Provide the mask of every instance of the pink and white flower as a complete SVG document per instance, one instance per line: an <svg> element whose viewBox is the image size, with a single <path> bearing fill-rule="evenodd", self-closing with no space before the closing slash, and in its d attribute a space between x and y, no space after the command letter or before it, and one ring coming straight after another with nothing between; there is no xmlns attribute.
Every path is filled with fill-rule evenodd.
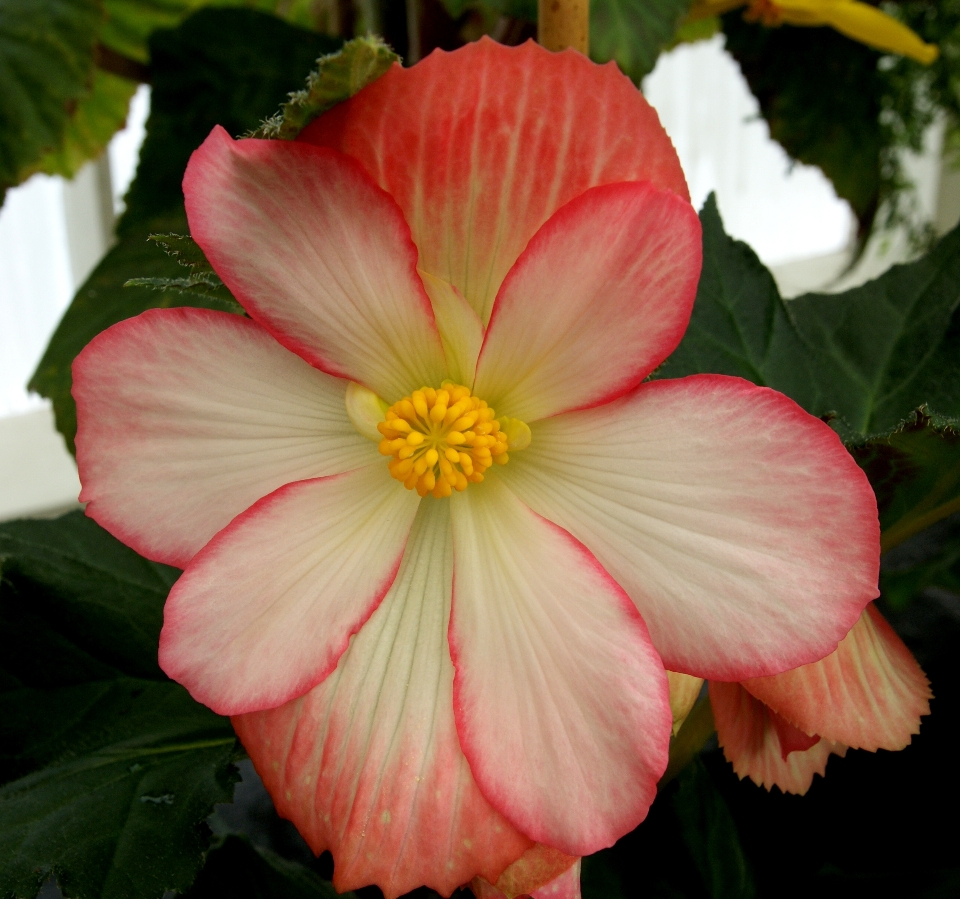
<svg viewBox="0 0 960 899"><path fill-rule="evenodd" d="M155 310L115 326L94 339L74 363L78 458L88 514L142 554L186 569L167 601L160 651L162 667L200 700L232 721L283 815L293 820L315 851L333 851L338 890L375 882L391 897L424 883L445 894L478 876L493 885L506 869L540 872L510 888L532 893L581 856L610 845L644 818L666 764L671 720L665 667L699 677L740 680L777 674L831 653L877 593L878 528L873 491L832 430L781 395L731 377L707 376L643 383L680 341L692 308L701 264L700 230L674 150L651 109L618 70L532 46L506 48L486 41L391 72L309 126L296 142L233 140L219 127L193 155L183 183L191 232L250 318L193 309Z"/></svg>
<svg viewBox="0 0 960 899"><path fill-rule="evenodd" d="M899 750L905 748L919 731L921 717L929 714L931 693L928 681L912 654L872 603L833 653L821 660L777 675L750 679L739 684L711 682L709 689L720 745L740 778L748 777L768 790L777 785L783 792L803 794L810 788L815 774L823 775L830 755L844 756L848 748Z"/></svg>

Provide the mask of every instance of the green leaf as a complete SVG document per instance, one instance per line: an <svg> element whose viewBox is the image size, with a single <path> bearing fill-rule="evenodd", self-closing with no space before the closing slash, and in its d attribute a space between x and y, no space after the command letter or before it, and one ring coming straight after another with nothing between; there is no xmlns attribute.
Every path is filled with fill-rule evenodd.
<svg viewBox="0 0 960 899"><path fill-rule="evenodd" d="M154 30L175 28L193 13L204 7L244 7L278 15L291 23L310 28L316 25L315 0L103 0L108 16L101 35L101 41L116 52L143 63L148 62L150 57L148 42Z"/></svg>
<svg viewBox="0 0 960 899"><path fill-rule="evenodd" d="M726 803L714 785L708 772L700 760L696 758L679 776L679 788L673 800L674 811L681 824L685 844L693 859L711 899L752 899L757 894L752 874L740 842L736 826Z"/></svg>
<svg viewBox="0 0 960 899"><path fill-rule="evenodd" d="M691 322L683 341L657 375L672 378L701 371L737 375L786 393L815 416L839 416L838 430L850 438L884 434L925 403L938 414L960 417L960 249L960 227L949 234L929 253L914 263L896 266L875 280L836 296L809 294L784 303L772 278L748 246L725 235L714 198L708 199L701 214L704 237L704 265Z"/></svg>
<svg viewBox="0 0 960 899"><path fill-rule="evenodd" d="M275 110L288 93L299 88L318 57L341 47L341 42L287 24L277 18L245 9L202 9L175 30L156 31L150 39L152 83L151 109L137 175L126 198L127 209L117 228L120 235L146 232L146 224L156 216L182 210L182 177L190 156L218 123L235 137L250 132Z"/></svg>
<svg viewBox="0 0 960 899"><path fill-rule="evenodd" d="M0 167L0 200L7 188L18 184L37 169L37 163L44 154L61 148L69 121L77 105L90 93L94 66L94 48L103 16L100 0L5 0L0 6Z"/></svg>
<svg viewBox="0 0 960 899"><path fill-rule="evenodd" d="M244 837L229 834L209 853L206 864L191 889L184 894L184 899L286 899L337 899L342 896L354 899L354 893L338 894L329 883L302 865L282 858L269 850L251 845Z"/></svg>
<svg viewBox="0 0 960 899"><path fill-rule="evenodd" d="M125 125L130 102L137 88L137 82L97 69L93 72L93 86L89 95L80 101L68 123L60 147L48 153L37 162L36 169L48 174L57 174L71 179L84 163L99 156L103 152L113 135Z"/></svg>
<svg viewBox="0 0 960 899"><path fill-rule="evenodd" d="M174 31L157 33L153 39L153 87L150 116L137 177L127 197L127 210L118 228L120 239L79 290L51 340L28 386L53 402L57 427L73 452L77 413L71 393L73 359L94 336L113 324L155 307L197 306L231 312L242 311L226 290L198 271L212 272L208 263L197 269L202 254L189 238L174 239L169 233L187 231L180 181L190 155L218 121L236 135L249 130L274 109L287 91L299 84L319 54L340 44L291 26L275 18L246 10L203 10ZM162 235L157 241L176 251L172 258L147 239L151 233ZM194 271L187 276L180 262L186 262ZM133 279L137 286L123 287Z"/></svg>
<svg viewBox="0 0 960 899"><path fill-rule="evenodd" d="M940 521L894 547L885 555L881 566L880 587L884 605L897 611L905 609L924 592L933 589L939 601L960 603L960 515L955 514Z"/></svg>
<svg viewBox="0 0 960 899"><path fill-rule="evenodd" d="M614 59L623 72L637 83L652 70L661 51L670 43L691 5L691 0L594 0L590 8L590 54L595 61L603 63Z"/></svg>
<svg viewBox="0 0 960 899"><path fill-rule="evenodd" d="M183 890L193 881L211 836L204 823L215 803L231 800L236 743L229 721L204 708L158 670L155 660L162 602L177 572L142 559L77 512L54 521L22 521L0 525L0 776L0 893L32 899L50 873L55 875L64 894L83 899L159 899L167 889Z"/></svg>
<svg viewBox="0 0 960 899"><path fill-rule="evenodd" d="M312 121L335 105L352 96L364 87L384 74L400 58L376 35L351 39L338 51L317 60L317 68L309 75L305 88L292 94L278 114L262 123L252 137L292 140Z"/></svg>
<svg viewBox="0 0 960 899"><path fill-rule="evenodd" d="M55 520L24 520L0 524L0 580L24 579L44 590L44 603L71 635L72 644L116 670L135 677L163 677L156 660L164 599L180 572L176 569L146 560L108 534L79 510ZM0 654L6 659L23 656L26 668L36 656L31 638L25 643L13 641ZM52 670L50 661L37 671Z"/></svg>
<svg viewBox="0 0 960 899"><path fill-rule="evenodd" d="M218 298L228 303L232 301L235 308L229 310L244 315L244 309L233 300L232 296L212 267L199 247L190 236L174 234L157 235L153 233L148 239L156 243L182 266L189 269L189 274L180 278L158 277L144 277L128 279L123 287L143 287L163 291L172 291L182 294L190 294L200 297L209 297Z"/></svg>
<svg viewBox="0 0 960 899"><path fill-rule="evenodd" d="M884 551L889 550L945 518L960 512L960 420L933 416L925 408L919 410L889 433L850 446L850 451L867 474L876 493L882 532L881 544Z"/></svg>

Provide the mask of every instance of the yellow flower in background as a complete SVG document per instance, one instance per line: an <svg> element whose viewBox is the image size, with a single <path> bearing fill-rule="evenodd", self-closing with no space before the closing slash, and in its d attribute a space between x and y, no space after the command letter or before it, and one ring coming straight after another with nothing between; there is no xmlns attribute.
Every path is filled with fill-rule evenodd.
<svg viewBox="0 0 960 899"><path fill-rule="evenodd" d="M876 49L909 57L926 65L930 64L940 55L937 45L926 43L910 28L873 6L854 0L752 0L745 4L744 0L696 0L690 11L688 22L719 15L743 5L749 5L744 17L752 21L758 20L769 27L785 24L801 26L829 26L849 37Z"/></svg>

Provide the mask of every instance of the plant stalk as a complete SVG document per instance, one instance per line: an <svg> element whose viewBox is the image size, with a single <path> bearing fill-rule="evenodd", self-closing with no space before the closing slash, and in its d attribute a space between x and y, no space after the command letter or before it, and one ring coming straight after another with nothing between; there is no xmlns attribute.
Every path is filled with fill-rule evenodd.
<svg viewBox="0 0 960 899"><path fill-rule="evenodd" d="M589 51L589 0L538 0L538 42L548 50L559 51L571 47L586 55Z"/></svg>

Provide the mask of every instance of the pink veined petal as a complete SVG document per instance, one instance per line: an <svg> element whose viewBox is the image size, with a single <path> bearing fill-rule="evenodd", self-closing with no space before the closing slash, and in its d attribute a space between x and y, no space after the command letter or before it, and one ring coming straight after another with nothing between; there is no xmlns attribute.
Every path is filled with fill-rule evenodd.
<svg viewBox="0 0 960 899"><path fill-rule="evenodd" d="M820 734L828 739L854 748L898 750L904 748L920 730L920 717L929 714L931 693L928 680L912 655L874 605L870 604L833 654L819 661L771 677L751 679L743 683L744 688L802 730Z"/></svg>
<svg viewBox="0 0 960 899"><path fill-rule="evenodd" d="M581 899L580 883L581 858L566 855L541 844L536 844L506 869L494 885L481 878L475 878L470 887L477 899L510 899L521 896L529 896L533 899Z"/></svg>
<svg viewBox="0 0 960 899"><path fill-rule="evenodd" d="M432 304L447 360L450 377L458 384L473 385L477 360L483 340L484 328L479 318L460 293L453 285L421 269L419 272Z"/></svg>
<svg viewBox="0 0 960 899"><path fill-rule="evenodd" d="M251 315L285 346L328 373L360 382L391 403L424 384L438 384L446 374L446 366L430 303L416 271L417 253L402 213L390 196L373 184L356 162L333 150L293 142L251 139L235 141L218 125L190 159L183 182L190 231L222 279Z"/></svg>
<svg viewBox="0 0 960 899"><path fill-rule="evenodd" d="M416 493L400 489L381 462L340 475L290 484L265 497L235 519L200 551L171 591L165 606L159 658L163 671L189 689L192 696L220 714L230 715L276 707L310 690L334 669L350 638L377 607L394 580L419 501Z"/></svg>
<svg viewBox="0 0 960 899"><path fill-rule="evenodd" d="M509 48L484 38L451 53L436 51L411 69L396 68L307 127L299 139L336 148L356 158L379 184L395 198L403 210L421 254L421 267L454 284L486 323L501 282L535 232L556 210L592 186L645 179L688 199L685 181L675 152L653 109L615 65L597 66L575 51L553 54L533 43Z"/></svg>
<svg viewBox="0 0 960 899"><path fill-rule="evenodd" d="M279 708L234 717L233 724L274 799L279 813L293 821L316 854L330 848L335 860L334 884L340 892L376 882L389 899L424 884L446 895L478 874L495 881L501 870L531 845L481 795L459 746L453 715L453 669L446 640L453 566L448 503L427 499L421 504L396 581L383 602L351 642L334 672L312 691Z"/></svg>
<svg viewBox="0 0 960 899"><path fill-rule="evenodd" d="M529 448L514 454L499 473L525 503L581 540L636 603L667 668L705 678L732 680L777 673L820 658L833 651L877 591L880 551L876 504L869 482L830 428L778 392L720 375L702 375L671 381L654 381L607 405L535 423Z"/></svg>
<svg viewBox="0 0 960 899"><path fill-rule="evenodd" d="M548 419L532 426L532 443L498 472L526 504L582 541L634 600L668 669L706 678L732 680L777 673L830 654L878 592L879 530L874 495L865 476L828 426L782 395L735 378L707 375L643 384L632 393L605 406Z"/></svg>
<svg viewBox="0 0 960 899"><path fill-rule="evenodd" d="M266 331L248 319L207 309L177 308L152 310L114 325L94 338L73 362L73 393L78 407L77 457L87 514L138 552L154 560L184 568L209 539L252 503L288 482L344 472L376 459L375 448L352 428L344 408L345 382L318 371L279 345Z"/></svg>
<svg viewBox="0 0 960 899"><path fill-rule="evenodd" d="M449 639L455 668L454 705L461 745L483 794L514 826L533 839L571 855L588 854L611 844L643 820L666 764L671 721L666 674L633 604L587 550L566 532L530 511L490 472L482 485L450 498L454 540L454 587Z"/></svg>
<svg viewBox="0 0 960 899"><path fill-rule="evenodd" d="M770 790L777 785L783 792L803 795L809 790L815 774L824 775L827 762L831 754L845 756L847 747L822 738L808 749L784 753L769 709L761 702L749 694L740 684L711 681L709 685L710 697L720 745L739 778L749 777L756 784Z"/></svg>
<svg viewBox="0 0 960 899"><path fill-rule="evenodd" d="M701 227L693 207L674 193L646 183L630 182L592 188L557 211L534 236L506 278L497 297L478 363L474 391L501 413L530 422L565 411L603 404L636 387L678 344L689 321L701 267Z"/></svg>

